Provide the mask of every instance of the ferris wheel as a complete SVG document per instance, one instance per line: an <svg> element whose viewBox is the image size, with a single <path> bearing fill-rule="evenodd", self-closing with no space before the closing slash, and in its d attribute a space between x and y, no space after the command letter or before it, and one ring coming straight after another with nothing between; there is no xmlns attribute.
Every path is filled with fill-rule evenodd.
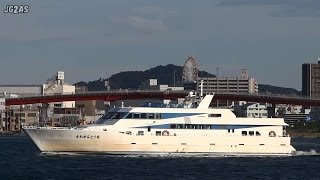
<svg viewBox="0 0 320 180"><path fill-rule="evenodd" d="M196 62L196 61L193 57L189 56L186 61L183 67L182 80L182 82L189 82L196 81L198 76L198 68Z"/></svg>

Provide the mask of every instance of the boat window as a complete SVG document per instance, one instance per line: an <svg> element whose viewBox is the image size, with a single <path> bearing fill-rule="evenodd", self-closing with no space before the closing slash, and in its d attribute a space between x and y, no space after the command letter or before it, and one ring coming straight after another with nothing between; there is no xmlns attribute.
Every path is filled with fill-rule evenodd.
<svg viewBox="0 0 320 180"><path fill-rule="evenodd" d="M182 124L180 124L176 127L179 129L184 129L184 125Z"/></svg>
<svg viewBox="0 0 320 180"><path fill-rule="evenodd" d="M130 131L126 131L127 136L128 135L131 135L133 133Z"/></svg>
<svg viewBox="0 0 320 180"><path fill-rule="evenodd" d="M261 136L261 135L257 130L256 132L256 136Z"/></svg>
<svg viewBox="0 0 320 180"><path fill-rule="evenodd" d="M161 114L160 113L156 113L155 115L155 119L161 119Z"/></svg>
<svg viewBox="0 0 320 180"><path fill-rule="evenodd" d="M144 131L138 131L138 135L143 136L144 135Z"/></svg>
<svg viewBox="0 0 320 180"><path fill-rule="evenodd" d="M230 129L228 129L228 133L230 133Z"/></svg>
<svg viewBox="0 0 320 180"><path fill-rule="evenodd" d="M247 131L242 131L242 136L247 136Z"/></svg>
<svg viewBox="0 0 320 180"><path fill-rule="evenodd" d="M141 119L146 119L147 118L147 114L145 113L141 113Z"/></svg>
<svg viewBox="0 0 320 180"><path fill-rule="evenodd" d="M161 136L161 131L156 131L156 136Z"/></svg>
<svg viewBox="0 0 320 180"><path fill-rule="evenodd" d="M185 128L188 129L193 129L193 126L191 125L185 125Z"/></svg>
<svg viewBox="0 0 320 180"><path fill-rule="evenodd" d="M232 133L234 133L234 129L232 129Z"/></svg>
<svg viewBox="0 0 320 180"><path fill-rule="evenodd" d="M140 119L140 113L134 113L133 115L135 119Z"/></svg>
<svg viewBox="0 0 320 180"><path fill-rule="evenodd" d="M177 125L175 124L171 124L170 127L172 129L176 129L177 127Z"/></svg>
<svg viewBox="0 0 320 180"><path fill-rule="evenodd" d="M221 114L210 114L207 116L212 117L221 117Z"/></svg>
<svg viewBox="0 0 320 180"><path fill-rule="evenodd" d="M254 131L249 131L249 135L252 136L254 136Z"/></svg>
<svg viewBox="0 0 320 180"><path fill-rule="evenodd" d="M133 117L133 113L129 113L126 117L128 119L134 118Z"/></svg>
<svg viewBox="0 0 320 180"><path fill-rule="evenodd" d="M97 124L102 124L106 122L107 120L111 120L120 119L124 117L127 113L125 112L110 112L108 113L99 119L96 123Z"/></svg>
<svg viewBox="0 0 320 180"><path fill-rule="evenodd" d="M148 119L155 119L155 117L154 113L148 113Z"/></svg>

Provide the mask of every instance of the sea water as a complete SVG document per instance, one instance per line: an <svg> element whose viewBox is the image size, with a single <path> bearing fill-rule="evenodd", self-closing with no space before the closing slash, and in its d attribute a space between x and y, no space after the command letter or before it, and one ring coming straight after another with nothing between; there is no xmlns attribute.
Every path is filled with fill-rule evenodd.
<svg viewBox="0 0 320 180"><path fill-rule="evenodd" d="M105 155L73 153L41 153L27 136L0 136L0 180L13 179L49 179L53 180L64 179L320 179L320 138L292 138L292 144L297 150L296 155L289 157L231 157L204 155L170 155L166 154L150 155Z"/></svg>

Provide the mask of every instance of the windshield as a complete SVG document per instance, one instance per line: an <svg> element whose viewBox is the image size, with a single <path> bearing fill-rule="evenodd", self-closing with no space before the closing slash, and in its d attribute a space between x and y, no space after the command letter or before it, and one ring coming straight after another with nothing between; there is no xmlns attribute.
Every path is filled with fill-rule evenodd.
<svg viewBox="0 0 320 180"><path fill-rule="evenodd" d="M109 120L114 120L123 118L127 113L128 112L110 112L106 114L99 119L96 123L97 124L102 124Z"/></svg>

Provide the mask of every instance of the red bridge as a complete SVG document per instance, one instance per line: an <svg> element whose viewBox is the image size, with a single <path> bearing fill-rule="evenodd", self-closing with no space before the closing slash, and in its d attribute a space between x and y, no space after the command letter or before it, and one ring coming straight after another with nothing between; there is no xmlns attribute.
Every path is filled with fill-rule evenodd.
<svg viewBox="0 0 320 180"><path fill-rule="evenodd" d="M49 95L28 97L14 98L6 99L6 106L15 105L42 103L58 102L65 101L75 101L96 100L113 101L117 100L130 99L174 99L183 98L188 95L189 91L132 91L111 91L109 92L91 92L79 94L55 95ZM320 99L314 99L303 97L296 96L292 97L286 96L264 95L258 94L240 94L222 93L218 92L220 93L215 93L214 99L217 100L245 101L254 102L258 102L274 104L289 104L293 105L314 106L320 106Z"/></svg>

